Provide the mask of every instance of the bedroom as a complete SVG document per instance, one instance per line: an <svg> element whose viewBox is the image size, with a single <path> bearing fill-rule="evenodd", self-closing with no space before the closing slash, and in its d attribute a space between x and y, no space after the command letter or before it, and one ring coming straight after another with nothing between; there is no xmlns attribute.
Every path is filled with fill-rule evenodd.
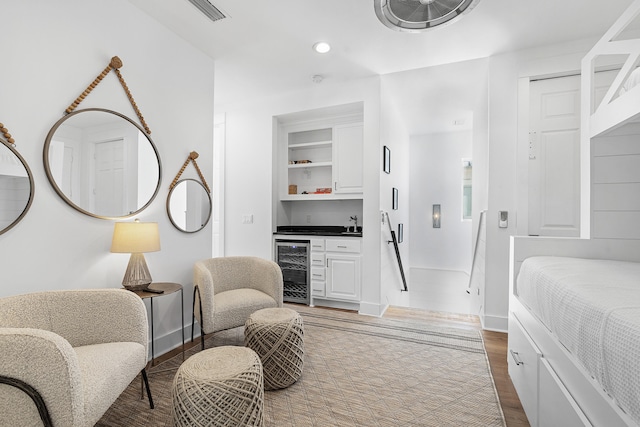
<svg viewBox="0 0 640 427"><path fill-rule="evenodd" d="M41 0L27 5L11 1L2 5L12 19L4 23L3 51L6 63L1 73L2 113L0 120L11 130L20 153L28 160L36 179L36 196L29 214L13 229L1 236L0 254L4 260L2 296L55 288L110 287L119 283L127 262L126 256L108 253L114 223L94 220L69 209L52 191L41 166L43 140L52 124L63 115L63 110L114 54L124 59L123 72L152 129L155 142L161 147L165 188L191 150L197 150L203 159L213 157L214 114L220 113L213 100L223 75L213 59L169 31L132 4L143 6L145 2L112 2L107 8L95 2L67 1L53 5ZM482 300L482 317L485 328L506 331L509 299L509 235L522 232L517 227L519 173L515 140L523 140L518 125L518 78L569 73L580 69L580 59L631 2L622 0L609 5L607 11L587 16L586 8L578 1L564 5L584 13L583 25L568 28L558 39L545 39L538 45L528 44L514 51L505 45L511 36L502 34L497 24L491 27L501 45L487 47L476 57L488 60L487 142L485 155L491 167L486 170L486 200L477 206L486 208L495 225L487 230L486 288ZM252 98L250 107L226 111L228 135L224 234L226 255L245 253L271 258L272 188L268 180L246 180L250 173L271 177L271 150L272 116L363 99L370 107L370 122L375 123L388 106L381 103L380 84L386 77L374 76L296 92L276 84L268 85L256 78L258 84L276 89L279 94L261 101ZM212 254L213 238L209 233L185 235L176 231L167 221L162 196L139 217L161 222L162 251L146 255L154 277L187 284L191 282L191 264ZM382 278L392 273L392 264L380 247L381 234L371 233L365 246L374 268L367 269L367 282L373 284L367 297L372 313L380 313L389 298L400 298L397 288L385 289ZM123 94L107 92L118 82L106 81L85 101L88 107L108 105L117 110L131 111ZM377 230L378 215L391 182L379 183L377 175L372 178L374 191L365 210L365 228ZM178 342L178 332L167 326L160 330L160 348L170 349ZM499 229L495 223L498 210L512 213L508 229ZM504 6L509 2L482 0L473 12L482 13L483 8ZM540 13L556 8L555 2L545 1L543 11L526 10L539 3L529 2L522 13ZM366 159L378 169L381 152L376 147ZM214 176L212 162L200 162L208 177ZM241 224L241 216L254 213L253 225ZM181 307L171 304L158 308L176 314ZM370 136L377 141L387 137L373 128ZM253 141L250 157L244 144L237 141ZM447 57L443 64L460 60ZM402 147L395 147L393 153L402 153ZM185 302L192 297L186 290ZM384 27L384 34L395 34ZM474 16L470 13L460 24ZM248 43L249 33L241 41Z"/></svg>

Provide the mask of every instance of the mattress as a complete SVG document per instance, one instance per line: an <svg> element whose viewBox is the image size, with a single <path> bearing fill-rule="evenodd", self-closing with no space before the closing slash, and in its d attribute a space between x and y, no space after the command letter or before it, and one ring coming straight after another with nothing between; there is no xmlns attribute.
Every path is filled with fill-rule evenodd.
<svg viewBox="0 0 640 427"><path fill-rule="evenodd" d="M560 342L630 417L640 424L640 263L560 257L533 257L525 260L521 266L516 285L516 294L522 303L556 336Z"/></svg>

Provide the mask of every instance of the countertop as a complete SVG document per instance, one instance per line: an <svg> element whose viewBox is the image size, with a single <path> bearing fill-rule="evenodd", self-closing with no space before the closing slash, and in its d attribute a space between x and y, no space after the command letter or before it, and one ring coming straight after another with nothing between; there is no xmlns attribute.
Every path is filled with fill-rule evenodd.
<svg viewBox="0 0 640 427"><path fill-rule="evenodd" d="M278 226L274 234L283 235L302 235L335 236L339 236L362 237L362 227L358 227L356 232L352 231L347 231L347 229L352 230L354 227L336 226Z"/></svg>

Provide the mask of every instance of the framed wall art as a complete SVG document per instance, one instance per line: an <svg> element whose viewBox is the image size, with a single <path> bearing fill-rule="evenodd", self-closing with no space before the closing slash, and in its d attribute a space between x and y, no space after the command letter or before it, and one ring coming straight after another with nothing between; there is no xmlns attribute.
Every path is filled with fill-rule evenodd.
<svg viewBox="0 0 640 427"><path fill-rule="evenodd" d="M392 193L392 208L393 210L397 210L398 208L398 189L394 187Z"/></svg>
<svg viewBox="0 0 640 427"><path fill-rule="evenodd" d="M390 174L391 168L391 153L390 149L386 146L384 146L383 157L383 171L388 174Z"/></svg>

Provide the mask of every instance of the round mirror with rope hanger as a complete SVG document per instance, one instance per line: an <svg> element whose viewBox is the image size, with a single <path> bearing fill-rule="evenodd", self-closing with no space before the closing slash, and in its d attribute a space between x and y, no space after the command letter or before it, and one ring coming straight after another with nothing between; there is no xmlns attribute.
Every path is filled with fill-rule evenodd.
<svg viewBox="0 0 640 427"><path fill-rule="evenodd" d="M126 218L136 215L150 205L158 193L161 180L161 163L158 151L150 137L151 131L140 111L120 71L123 61L115 55L109 63L65 111L65 116L55 123L47 136L44 147L43 157L46 174L53 188L67 204L83 214L102 219ZM75 109L111 71L115 73L140 122L141 127L128 117L115 111L99 108Z"/></svg>
<svg viewBox="0 0 640 427"><path fill-rule="evenodd" d="M211 217L212 207L211 191L196 161L199 155L196 151L192 151L182 166L180 170L170 185L170 191L167 198L166 207L168 216L172 224L179 230L186 233L194 233L203 229L208 223ZM179 179L189 163L193 164L201 181L193 179Z"/></svg>
<svg viewBox="0 0 640 427"><path fill-rule="evenodd" d="M3 208L0 214L0 234L3 234L12 228L25 216L32 204L34 196L35 187L32 173L23 157L19 154L15 148L15 141L4 125L0 122L0 204Z"/></svg>

